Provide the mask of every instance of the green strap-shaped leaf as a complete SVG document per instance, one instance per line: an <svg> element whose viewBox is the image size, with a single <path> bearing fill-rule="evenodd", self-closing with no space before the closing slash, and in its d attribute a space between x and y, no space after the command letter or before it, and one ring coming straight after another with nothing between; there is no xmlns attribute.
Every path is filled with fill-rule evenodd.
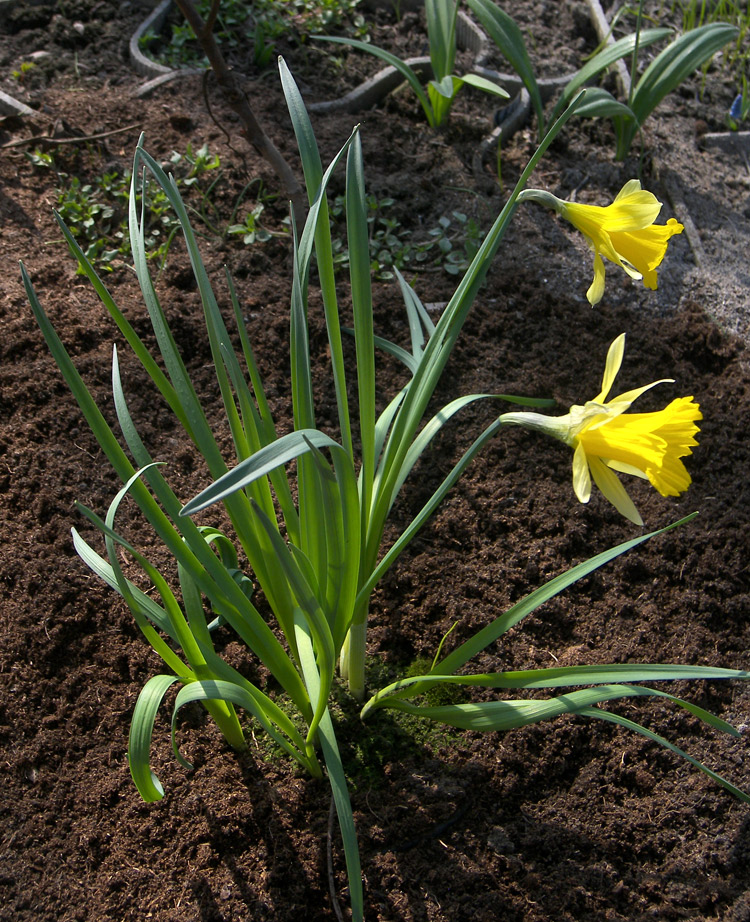
<svg viewBox="0 0 750 922"><path fill-rule="evenodd" d="M321 159L310 120L297 86L284 60L279 58L279 69L281 82L301 158L310 207L319 209L319 217L315 222L315 249L325 316L342 443L353 458L353 453L343 350L338 309L332 249L331 231L326 197L321 192L325 185Z"/></svg>
<svg viewBox="0 0 750 922"><path fill-rule="evenodd" d="M750 802L750 796L659 735L628 719L594 706L603 702L629 697L656 697L665 698L675 703L714 728L739 735L730 725L696 705L659 690L637 686L614 684L574 691L551 699L537 700L518 700L483 702L435 707L420 707L401 699L390 698L390 707L421 717L464 729L476 731L505 731L567 714L598 718L618 724L641 734L683 757L744 802Z"/></svg>
<svg viewBox="0 0 750 922"><path fill-rule="evenodd" d="M599 88L587 88L585 99L578 109L576 114L580 117L601 118L619 118L632 120L634 116L632 110L625 104L618 101L606 90Z"/></svg>
<svg viewBox="0 0 750 922"><path fill-rule="evenodd" d="M457 47L456 32L456 26L458 11L458 0L425 0L425 10L430 56L435 80L439 82L452 73L454 66Z"/></svg>
<svg viewBox="0 0 750 922"><path fill-rule="evenodd" d="M665 96L674 90L692 73L722 48L737 37L739 29L727 23L716 22L707 24L683 34L659 54L646 69L633 91L631 103L631 107L639 125L643 124L645 119Z"/></svg>
<svg viewBox="0 0 750 922"><path fill-rule="evenodd" d="M593 707L583 709L579 712L581 716L586 716L611 722L637 733L657 743L672 752L682 757L740 800L746 803L750 803L750 796L723 777L666 739L637 723L626 718L608 711L602 708Z"/></svg>
<svg viewBox="0 0 750 922"><path fill-rule="evenodd" d="M672 664L654 664L626 663L562 667L495 673L456 675L444 675L433 673L401 679L382 689L368 701L363 711L363 716L371 710L386 705L386 701L390 696L411 697L437 685L445 684L467 686L514 689L541 689L578 686L582 685L663 681L750 679L750 672L723 668ZM734 735L738 734L731 726L722 721L721 729Z"/></svg>
<svg viewBox="0 0 750 922"><path fill-rule="evenodd" d="M346 211L350 266L351 293L354 319L354 337L356 354L357 400L359 415L361 450L361 469L360 474L362 542L366 531L371 502L376 461L375 451L376 401L375 363L371 279L369 253L369 233L361 141L358 133L349 149L346 167Z"/></svg>
<svg viewBox="0 0 750 922"><path fill-rule="evenodd" d="M244 488L254 480L267 474L276 467L287 464L311 450L311 446L341 451L342 447L327 435L315 429L304 429L289 433L271 444L260 450L228 472L183 506L181 516L191 516L217 502L222 501L230 494Z"/></svg>
<svg viewBox="0 0 750 922"><path fill-rule="evenodd" d="M177 695L173 711L171 733L173 750L176 758L184 767L191 769L192 765L181 755L176 743L176 726L179 710L185 705L192 702L220 701L243 708L253 715L273 740L315 777L321 777L321 771L314 757L305 752L305 742L290 720L278 708L270 699L257 689L245 687L230 681L222 680L202 680L186 684ZM277 726L283 727L284 732L280 732Z"/></svg>
<svg viewBox="0 0 750 922"><path fill-rule="evenodd" d="M346 45L373 55L379 58L396 69L408 83L417 96L430 126L436 127L434 115L428 96L425 92L416 73L410 66L393 54L370 44L358 40L332 36L316 35L310 37L317 40L333 42Z"/></svg>
<svg viewBox="0 0 750 922"><path fill-rule="evenodd" d="M738 30L728 23L710 23L683 34L666 48L653 60L631 92L630 106L636 121L628 119L616 125L618 137L617 152L618 159L624 158L629 150L636 132L659 103L691 74L728 43L737 38Z"/></svg>
<svg viewBox="0 0 750 922"><path fill-rule="evenodd" d="M632 34L622 38L610 45L590 59L573 77L566 86L559 98L548 121L550 125L560 114L575 95L590 81L618 60L632 54L636 44L636 35ZM646 47L665 38L672 33L667 27L641 31L638 42L639 47Z"/></svg>
<svg viewBox="0 0 750 922"><path fill-rule="evenodd" d="M537 117L541 139L544 129L544 121L543 104L540 91L521 31L511 17L490 0L467 0L469 7L492 40L520 78L529 93Z"/></svg>
<svg viewBox="0 0 750 922"><path fill-rule="evenodd" d="M509 99L509 93L501 86L495 82L477 74L469 73L460 78L463 83L472 87L500 98Z"/></svg>
<svg viewBox="0 0 750 922"><path fill-rule="evenodd" d="M461 666L480 652L541 605L598 568L646 541L692 520L698 513L694 513L666 527L630 540L597 555L577 565L552 579L526 596L463 644L449 654L436 666L434 671L449 674L455 673Z"/></svg>
<svg viewBox="0 0 750 922"><path fill-rule="evenodd" d="M151 678L142 689L136 702L130 726L128 756L131 776L144 801L153 802L162 799L164 791L160 781L150 768L150 747L156 715L166 692L179 679L175 676L158 675Z"/></svg>
<svg viewBox="0 0 750 922"><path fill-rule="evenodd" d="M347 783L330 713L326 707L318 729L318 737L325 761L342 836L349 886L353 922L363 922L363 895L361 867L357 837ZM304 678L310 696L313 701L320 696L321 680L312 643L309 627L301 617L297 622L297 638Z"/></svg>

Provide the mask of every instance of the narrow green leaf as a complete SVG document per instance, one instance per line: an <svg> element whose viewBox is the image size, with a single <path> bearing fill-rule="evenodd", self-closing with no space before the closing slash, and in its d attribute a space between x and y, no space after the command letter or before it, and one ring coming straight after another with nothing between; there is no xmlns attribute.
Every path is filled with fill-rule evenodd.
<svg viewBox="0 0 750 922"><path fill-rule="evenodd" d="M457 47L456 26L458 11L458 0L425 0L425 11L431 62L435 80L439 83L453 71Z"/></svg>
<svg viewBox="0 0 750 922"><path fill-rule="evenodd" d="M746 803L750 803L750 796L696 759L659 735L637 723L601 708L592 707L583 709L579 713L583 716L591 717L611 722L637 733L657 743L672 752L684 758L714 781L727 790L740 800Z"/></svg>
<svg viewBox="0 0 750 922"><path fill-rule="evenodd" d="M318 729L318 736L325 761L342 836L349 885L352 916L353 922L363 922L363 898L362 877L358 843L347 783L330 713L326 707ZM308 625L301 618L297 623L297 637L304 677L311 700L320 697L322 681L319 674Z"/></svg>
<svg viewBox="0 0 750 922"><path fill-rule="evenodd" d="M267 474L276 467L287 464L302 455L310 451L312 447L343 450L340 445L324 433L313 429L303 429L289 433L263 448L228 472L183 506L180 516L191 516L237 491L243 489L254 480Z"/></svg>
<svg viewBox="0 0 750 922"><path fill-rule="evenodd" d="M323 172L321 159L310 120L297 86L284 60L279 58L279 68L282 86L299 149L311 209L319 211L319 217L315 221L315 250L330 349L332 369L342 443L353 458L353 453L344 361L338 310L330 224L326 196L322 194L327 182Z"/></svg>
<svg viewBox="0 0 750 922"><path fill-rule="evenodd" d="M429 87L435 90L435 92L447 100L452 101L457 91L461 84L461 79L448 74L439 81L433 80L429 82Z"/></svg>
<svg viewBox="0 0 750 922"><path fill-rule="evenodd" d="M465 84L493 95L505 99L509 98L509 93L501 86L495 82L477 74L469 73L460 78Z"/></svg>
<svg viewBox="0 0 750 922"><path fill-rule="evenodd" d="M257 689L245 687L230 681L222 680L202 680L185 685L177 695L173 711L171 733L173 750L177 759L184 767L191 769L192 765L180 754L176 742L176 724L179 711L185 705L192 702L223 701L240 707L252 714L271 738L293 758L314 775L320 778L320 770L304 751L304 741L294 726L272 702ZM283 720L284 733L279 731L278 725L280 719Z"/></svg>
<svg viewBox="0 0 750 922"><path fill-rule="evenodd" d="M175 676L158 675L151 678L142 689L136 702L130 727L128 755L131 776L144 802L154 802L163 798L164 790L159 780L150 767L150 748L154 724L159 707L168 689L179 679Z"/></svg>
<svg viewBox="0 0 750 922"><path fill-rule="evenodd" d="M511 17L490 0L468 0L468 5L490 38L518 75L529 93L537 117L541 139L544 123L543 104L540 91L521 31Z"/></svg>
<svg viewBox="0 0 750 922"><path fill-rule="evenodd" d="M363 714L378 707L386 706L385 701L390 696L396 694L400 697L411 697L437 685L444 684L493 688L540 689L598 684L668 681L701 680L750 680L750 672L723 668L672 664L652 664L628 663L576 666L482 674L448 675L433 672L396 681L375 694L363 709ZM736 735L732 726L721 721L720 729ZM435 669L441 668L436 664Z"/></svg>
<svg viewBox="0 0 750 922"><path fill-rule="evenodd" d="M633 92L631 107L639 125L642 125L645 119L665 96L676 88L692 73L730 42L737 38L738 32L737 28L727 23L716 22L699 27L684 34L674 41L652 61L639 81Z"/></svg>
<svg viewBox="0 0 750 922"><path fill-rule="evenodd" d="M538 607L576 582L612 560L646 541L692 520L698 513L694 513L662 529L637 537L599 554L558 575L526 596L442 660L434 670L448 674L454 673L466 662L496 640Z"/></svg>
<svg viewBox="0 0 750 922"><path fill-rule="evenodd" d="M585 97L576 114L580 117L601 118L617 117L628 119L634 119L632 110L625 104L618 101L608 91L598 88L587 88Z"/></svg>
<svg viewBox="0 0 750 922"><path fill-rule="evenodd" d="M326 35L312 35L312 39L348 45L359 50L374 55L396 69L405 79L416 94L431 127L435 127L434 113L428 97L423 88L415 71L406 63L391 53L372 45L358 40Z"/></svg>
<svg viewBox="0 0 750 922"><path fill-rule="evenodd" d="M565 87L556 104L548 122L549 125L557 118L571 100L585 85L618 60L632 54L635 46L636 34L631 34L620 39L607 47L592 58L577 72ZM672 33L666 27L640 31L639 47L646 47L665 38Z"/></svg>
<svg viewBox="0 0 750 922"><path fill-rule="evenodd" d="M366 532L372 493L376 459L375 455L376 393L373 321L369 250L369 234L361 141L358 133L349 149L347 160L346 210L350 265L351 292L354 318L354 332L362 466L360 475L362 520L362 541Z"/></svg>
<svg viewBox="0 0 750 922"><path fill-rule="evenodd" d="M636 133L659 103L691 74L722 48L737 37L738 30L729 24L717 22L699 27L684 34L674 41L653 60L631 92L630 106L636 119L617 120L615 124L617 136L617 158L622 159L627 155Z"/></svg>

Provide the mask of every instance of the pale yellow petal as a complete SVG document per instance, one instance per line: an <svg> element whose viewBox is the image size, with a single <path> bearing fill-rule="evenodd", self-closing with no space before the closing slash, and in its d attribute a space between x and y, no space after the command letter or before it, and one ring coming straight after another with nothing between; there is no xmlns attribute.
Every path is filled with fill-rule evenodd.
<svg viewBox="0 0 750 922"><path fill-rule="evenodd" d="M575 450L573 460L573 486L575 494L581 503L588 503L591 495L591 482L586 454L580 443Z"/></svg>
<svg viewBox="0 0 750 922"><path fill-rule="evenodd" d="M625 183L625 184L617 195L614 201L618 201L624 197L631 195L642 190L640 181L636 179L632 179Z"/></svg>
<svg viewBox="0 0 750 922"><path fill-rule="evenodd" d="M650 192L642 191L636 195L632 195L615 202L606 208L602 227L608 233L614 233L637 232L647 228L654 223L661 210L661 205Z"/></svg>
<svg viewBox="0 0 750 922"><path fill-rule="evenodd" d="M625 403L629 406L641 395L652 388L662 383L674 383L674 379L660 379L649 384L623 393L612 399L609 403L610 408L615 404Z"/></svg>
<svg viewBox="0 0 750 922"><path fill-rule="evenodd" d="M606 463L608 467L617 472L637 477L641 479L648 480L648 477L644 471L634 466L618 461L608 460Z"/></svg>
<svg viewBox="0 0 750 922"><path fill-rule="evenodd" d="M607 397L621 366L624 354L625 342L625 334L623 333L613 341L608 350L602 382L602 388L600 394L594 399L593 403L604 403Z"/></svg>
<svg viewBox="0 0 750 922"><path fill-rule="evenodd" d="M593 478L601 492L621 514L636 525L643 525L643 521L624 487L615 474L598 458L589 458L589 464Z"/></svg>
<svg viewBox="0 0 750 922"><path fill-rule="evenodd" d="M597 251L594 261L594 278L587 292L587 298L592 307L599 303L603 296L605 285L605 270L603 260Z"/></svg>

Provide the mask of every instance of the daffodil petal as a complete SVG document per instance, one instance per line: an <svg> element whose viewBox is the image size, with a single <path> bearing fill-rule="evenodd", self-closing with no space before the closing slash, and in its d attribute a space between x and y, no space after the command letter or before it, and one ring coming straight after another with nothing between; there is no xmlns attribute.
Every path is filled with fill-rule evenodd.
<svg viewBox="0 0 750 922"><path fill-rule="evenodd" d="M608 233L615 234L630 232L636 233L648 228L654 223L661 210L661 205L652 194L645 191L617 200L611 205L606 207L603 226Z"/></svg>
<svg viewBox="0 0 750 922"><path fill-rule="evenodd" d="M593 457L589 459L589 464L594 481L602 493L623 516L637 525L643 525L643 521L624 487L617 477L601 459Z"/></svg>
<svg viewBox="0 0 750 922"><path fill-rule="evenodd" d="M632 390L619 395L611 400L608 405L611 407L616 404L625 403L629 406L640 396L647 391L660 384L665 383L674 383L674 379L660 379L647 385Z"/></svg>
<svg viewBox="0 0 750 922"><path fill-rule="evenodd" d="M612 245L624 262L630 264L642 275L645 286L653 290L657 289L657 278L656 269L662 262L666 253L669 239L674 235L682 233L684 226L672 218L663 226L654 225L632 232L621 232L612 228L607 228Z"/></svg>
<svg viewBox="0 0 750 922"><path fill-rule="evenodd" d="M624 354L625 342L625 333L619 335L609 347L606 359L605 368L602 380L602 388L600 394L594 399L593 403L603 403L607 397L621 366Z"/></svg>
<svg viewBox="0 0 750 922"><path fill-rule="evenodd" d="M581 503L589 503L591 492L591 481L586 453L580 443L575 450L573 460L573 486L575 494Z"/></svg>
<svg viewBox="0 0 750 922"><path fill-rule="evenodd" d="M608 460L605 462L608 467L620 473L626 474L637 477L641 479L648 480L647 474L642 470L632 465L623 462Z"/></svg>
<svg viewBox="0 0 750 922"><path fill-rule="evenodd" d="M587 298L592 307L599 303L603 297L605 284L605 270L603 260L597 251L594 261L594 278L587 292Z"/></svg>
<svg viewBox="0 0 750 922"><path fill-rule="evenodd" d="M615 202L642 190L641 182L637 179L632 179L627 181L615 198Z"/></svg>

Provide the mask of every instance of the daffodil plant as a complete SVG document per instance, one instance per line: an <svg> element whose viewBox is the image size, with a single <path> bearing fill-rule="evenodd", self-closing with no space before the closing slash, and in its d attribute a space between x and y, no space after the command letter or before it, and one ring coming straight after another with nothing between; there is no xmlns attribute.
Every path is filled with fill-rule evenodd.
<svg viewBox="0 0 750 922"><path fill-rule="evenodd" d="M147 681L134 709L128 752L132 777L144 801L160 800L164 790L150 767L151 739L157 710L172 685L181 686L173 702L172 742L176 758L188 768L175 740L178 714L187 703L202 703L232 747L245 746L238 708L312 776L328 776L341 831L354 921L363 919L362 877L353 814L337 738L328 703L339 670L356 698L365 698L365 643L369 601L374 588L482 448L507 425L526 425L562 439L574 449L574 483L579 500L589 499L588 473L623 514L640 521L612 471L644 475L666 496L686 489L690 479L681 461L693 445L699 411L692 398L682 398L656 414L627 414L630 404L649 386L607 399L622 358L622 337L611 347L599 397L558 420L538 413L552 402L499 395L460 395L430 417L426 413L448 358L536 165L575 107L563 113L536 151L437 323L402 276L398 278L410 331L410 344L390 343L375 334L372 308L364 167L357 128L325 171L298 88L281 61L282 84L300 150L310 206L301 236L293 240L290 327L290 397L295 427L288 433L275 424L239 302L228 276L227 291L235 328L231 337L211 286L178 188L140 142L135 153L129 215L134 264L156 345L152 351L123 313L64 224L65 239L126 343L203 463L206 488L187 502L169 482L169 460L153 457L130 412L127 395L137 386L122 377L116 348L113 353L112 384L120 439L100 410L36 296L25 268L22 276L34 314L57 363L122 485L103 518L81 505L82 514L104 537L104 555L75 530L74 547L90 569L121 595L166 670ZM553 578L443 657L443 641L430 671L375 692L363 707L363 717L383 708L396 708L453 726L500 731L569 713L619 723L679 753L674 744L599 704L624 697L656 696L668 699L717 729L736 734L728 724L691 703L641 683L691 679L748 679L748 672L700 666L625 664L465 675L468 662L552 596L653 535L640 535ZM145 239L146 174L162 188L179 218L202 303L216 381L209 398L220 395L224 418L213 419L200 399L172 334L149 271ZM438 431L477 399L526 407L500 415L478 435L439 487L391 547L383 548L383 533L392 505ZM310 276L316 258L337 408L336 435L321 430L314 394L308 328ZM353 324L348 332L340 321L327 201L329 179L340 164L345 169ZM548 698L512 698L434 708L413 700L438 683L507 689L569 689ZM131 498L174 562L177 585L118 529L118 514L125 497ZM275 680L262 688L221 657L214 638L228 634L241 640ZM408 382L396 392L376 392L375 348L388 350L406 368ZM141 569L154 590L145 593L122 568L125 557ZM680 753L738 797L750 798L693 757ZM230 432L234 457L225 458L216 430ZM353 336L355 361L346 367L343 336Z"/></svg>

